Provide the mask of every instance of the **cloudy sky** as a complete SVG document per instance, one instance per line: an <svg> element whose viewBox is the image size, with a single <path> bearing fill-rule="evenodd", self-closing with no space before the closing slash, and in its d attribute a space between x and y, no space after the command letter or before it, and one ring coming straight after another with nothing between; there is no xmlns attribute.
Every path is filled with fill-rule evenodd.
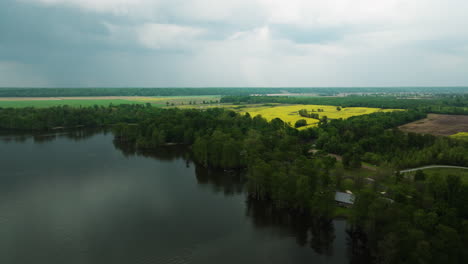
<svg viewBox="0 0 468 264"><path fill-rule="evenodd" d="M130 87L269 86L419 86L468 85L468 0L218 0L0 0L0 86L101 87Z"/></svg>

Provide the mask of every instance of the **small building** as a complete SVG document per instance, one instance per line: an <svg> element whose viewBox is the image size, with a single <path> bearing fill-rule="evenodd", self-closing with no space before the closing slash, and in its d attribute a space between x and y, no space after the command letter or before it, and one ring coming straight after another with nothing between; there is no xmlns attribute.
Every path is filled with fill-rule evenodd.
<svg viewBox="0 0 468 264"><path fill-rule="evenodd" d="M335 200L339 206L345 207L349 207L353 205L354 203L354 195L349 193L341 192L336 192L335 195Z"/></svg>

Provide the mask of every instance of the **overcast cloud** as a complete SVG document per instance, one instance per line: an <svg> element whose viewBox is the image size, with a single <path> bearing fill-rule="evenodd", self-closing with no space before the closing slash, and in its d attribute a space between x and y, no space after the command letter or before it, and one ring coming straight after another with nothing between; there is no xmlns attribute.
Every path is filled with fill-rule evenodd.
<svg viewBox="0 0 468 264"><path fill-rule="evenodd" d="M468 85L468 0L216 0L0 0L0 86L102 87L249 86L418 86Z"/></svg>

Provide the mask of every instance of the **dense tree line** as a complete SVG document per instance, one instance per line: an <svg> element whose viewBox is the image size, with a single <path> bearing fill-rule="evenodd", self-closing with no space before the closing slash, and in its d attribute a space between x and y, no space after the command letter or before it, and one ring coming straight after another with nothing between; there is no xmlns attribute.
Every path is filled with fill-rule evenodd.
<svg viewBox="0 0 468 264"><path fill-rule="evenodd" d="M359 232L363 231L366 235L367 243L377 263L465 263L468 257L468 184L462 184L460 177L448 175L437 175L429 178L416 180L402 179L389 187L387 191L389 198L383 197L378 193L368 190L364 190L358 193L352 213L351 221Z"/></svg>
<svg viewBox="0 0 468 264"><path fill-rule="evenodd" d="M309 118L318 119L320 118L318 113L314 113L315 110L311 110L311 112L308 112L307 109L302 109L298 111L298 114L303 117ZM323 112L323 109L317 109L317 112Z"/></svg>
<svg viewBox="0 0 468 264"><path fill-rule="evenodd" d="M148 105L126 105L112 106L107 107L99 106L78 108L66 106L61 106L46 108L0 108L0 129L31 130L29 131L40 130L50 130L56 128L91 127L96 127L105 125L114 124L119 122L134 123L142 120L149 115L160 111L156 108L153 108Z"/></svg>
<svg viewBox="0 0 468 264"><path fill-rule="evenodd" d="M366 233L365 239L376 263L464 263L468 257L468 185L462 183L460 177L451 175L438 175L427 177L420 171L413 177L403 176L383 169L375 175L372 189L362 187L356 191L357 196L350 219L356 233ZM354 117L344 120L332 120L322 124L318 127L316 146L326 151L343 155L343 165L350 167L359 167L362 160L392 168L405 168L431 164L446 164L468 166L468 143L447 138L401 132L394 127L425 116L423 112L410 110L402 112L380 113ZM381 181L386 181L383 194L378 192Z"/></svg>

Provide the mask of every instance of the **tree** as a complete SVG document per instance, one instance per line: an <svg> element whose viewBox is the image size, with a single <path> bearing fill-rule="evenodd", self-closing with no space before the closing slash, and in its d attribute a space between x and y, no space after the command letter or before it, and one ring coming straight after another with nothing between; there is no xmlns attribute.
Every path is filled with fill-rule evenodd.
<svg viewBox="0 0 468 264"><path fill-rule="evenodd" d="M462 185L460 177L455 175L449 175L446 177L447 195L447 202L448 202L450 206L455 206L457 202L459 199L462 188Z"/></svg>
<svg viewBox="0 0 468 264"><path fill-rule="evenodd" d="M360 155L355 153L354 155L353 153L350 163L350 167L355 168L361 168L362 164L361 165L361 160Z"/></svg>
<svg viewBox="0 0 468 264"><path fill-rule="evenodd" d="M295 124L295 127L298 128L304 126L308 125L307 124L307 121L304 119L299 119L301 120L297 120Z"/></svg>
<svg viewBox="0 0 468 264"><path fill-rule="evenodd" d="M426 177L423 171L422 170L418 170L415 175L414 178L415 181L424 181Z"/></svg>
<svg viewBox="0 0 468 264"><path fill-rule="evenodd" d="M328 122L328 117L326 116L322 116L320 119L320 124L327 124Z"/></svg>
<svg viewBox="0 0 468 264"><path fill-rule="evenodd" d="M349 153L347 153L342 156L342 163L344 168L350 168L351 166L350 167L351 159L351 154Z"/></svg>
<svg viewBox="0 0 468 264"><path fill-rule="evenodd" d="M396 171L395 174L395 183L397 183L401 182L402 178L403 180L403 175L399 172L401 171Z"/></svg>

